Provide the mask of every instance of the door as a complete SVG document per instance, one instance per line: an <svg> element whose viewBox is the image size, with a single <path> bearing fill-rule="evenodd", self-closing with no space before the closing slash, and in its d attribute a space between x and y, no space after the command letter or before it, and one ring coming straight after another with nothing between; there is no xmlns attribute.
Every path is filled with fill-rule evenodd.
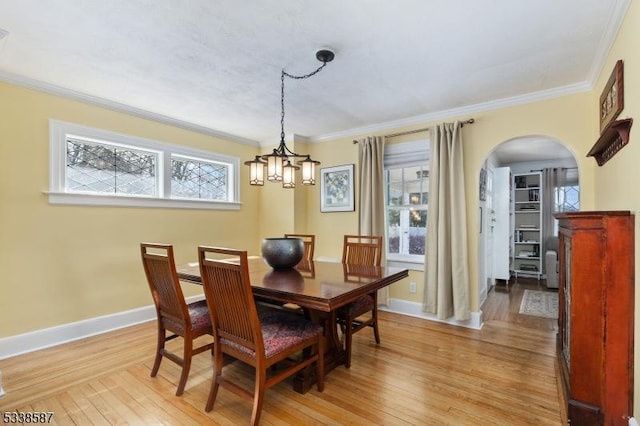
<svg viewBox="0 0 640 426"><path fill-rule="evenodd" d="M510 276L511 218L511 172L509 167L501 167L494 170L493 176L494 176L492 193L493 207L492 236L493 242L492 251L488 251L488 261L492 262L493 279L509 280Z"/></svg>

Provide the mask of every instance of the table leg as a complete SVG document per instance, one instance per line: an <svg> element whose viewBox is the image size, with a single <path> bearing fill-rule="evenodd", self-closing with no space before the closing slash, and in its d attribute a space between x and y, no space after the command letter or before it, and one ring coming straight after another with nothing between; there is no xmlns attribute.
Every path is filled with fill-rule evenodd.
<svg viewBox="0 0 640 426"><path fill-rule="evenodd" d="M306 314L309 316L312 321L323 324L324 328L325 348L324 360L325 370L325 375L335 368L340 365L344 365L346 360L346 353L337 332L337 317L336 312L326 312L307 310ZM315 382L314 368L312 367L304 370L294 377L294 390L299 393L305 393L312 387Z"/></svg>

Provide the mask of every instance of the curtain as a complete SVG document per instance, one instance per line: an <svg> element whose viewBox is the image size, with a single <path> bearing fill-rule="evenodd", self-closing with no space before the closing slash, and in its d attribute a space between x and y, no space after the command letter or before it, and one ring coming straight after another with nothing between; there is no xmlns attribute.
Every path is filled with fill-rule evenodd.
<svg viewBox="0 0 640 426"><path fill-rule="evenodd" d="M461 122L454 122L432 127L430 133L431 155L430 159L429 202L427 222L427 237L425 259L425 288L423 306L425 312L436 314L438 319L446 319L452 316L461 321L470 319L469 284L466 219L467 213L465 195L463 160L463 146L461 136Z"/></svg>
<svg viewBox="0 0 640 426"><path fill-rule="evenodd" d="M563 168L546 168L542 170L542 230L541 253L543 261L543 270L546 274L546 264L544 255L548 248L557 248L552 241L553 238L557 237L555 227L555 219L553 214L562 211L563 201L563 194L554 189L567 186L567 170Z"/></svg>
<svg viewBox="0 0 640 426"><path fill-rule="evenodd" d="M359 152L359 235L385 235L384 204L384 137L368 137L358 141ZM378 291L378 303L389 306L389 293L387 287Z"/></svg>

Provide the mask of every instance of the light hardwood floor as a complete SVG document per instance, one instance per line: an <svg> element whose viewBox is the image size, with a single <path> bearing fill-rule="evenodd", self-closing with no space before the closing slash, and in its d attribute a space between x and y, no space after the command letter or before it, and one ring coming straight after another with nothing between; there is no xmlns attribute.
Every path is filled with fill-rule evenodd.
<svg viewBox="0 0 640 426"><path fill-rule="evenodd" d="M352 368L339 367L327 375L324 393L320 393L314 388L304 395L295 393L289 382L284 382L267 391L261 425L314 424L451 425L566 425L556 379L555 342L555 321L517 314L524 288L536 288L537 284L515 284L508 293L492 291L484 307L485 323L482 330L470 330L380 311L381 346L376 347L370 329L354 334ZM169 424L182 425L219 424L224 425L249 424L252 402L222 389L212 412L206 414L204 407L211 379L211 360L209 352L195 356L185 393L180 397L174 396L180 368L165 359L156 378L149 377L155 345L155 322L150 322L110 333L0 361L6 396L0 399L0 411L53 411L56 424ZM251 369L235 363L224 368L252 389L253 374Z"/></svg>

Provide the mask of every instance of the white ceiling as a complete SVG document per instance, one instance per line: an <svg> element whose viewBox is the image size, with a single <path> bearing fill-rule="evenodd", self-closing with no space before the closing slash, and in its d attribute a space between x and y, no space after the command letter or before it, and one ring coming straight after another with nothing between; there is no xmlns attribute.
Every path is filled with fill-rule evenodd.
<svg viewBox="0 0 640 426"><path fill-rule="evenodd" d="M321 64L314 58L317 48L329 46L337 56L321 73L307 80L286 80L285 132L318 140L337 135L350 135L469 113L503 105L590 89L614 38L631 0L395 0L330 0L314 1L268 0L23 0L0 2L0 27L9 33L0 40L0 79L69 94L100 103L183 123L214 133L229 134L239 140L274 143L280 135L280 69L293 74L307 74Z"/></svg>

